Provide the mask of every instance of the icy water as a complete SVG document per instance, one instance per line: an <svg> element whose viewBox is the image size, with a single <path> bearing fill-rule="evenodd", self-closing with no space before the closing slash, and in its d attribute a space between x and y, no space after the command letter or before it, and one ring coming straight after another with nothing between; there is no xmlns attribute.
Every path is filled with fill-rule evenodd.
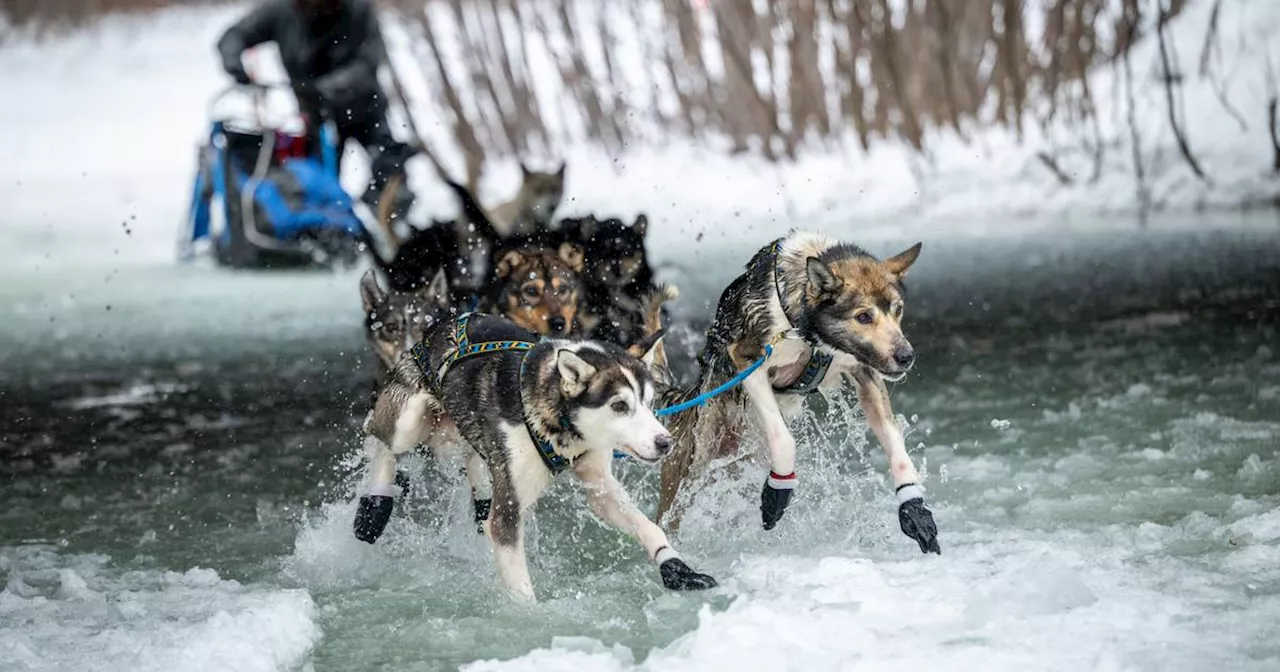
<svg viewBox="0 0 1280 672"><path fill-rule="evenodd" d="M676 542L692 565L718 576L723 587L704 595L666 592L634 543L593 520L576 485L565 478L539 506L531 528L530 559L540 604L523 609L503 600L486 546L473 530L455 465L413 458L414 489L377 547L352 539L354 450L371 383L353 274L233 275L211 269L125 266L75 272L27 265L5 269L0 295L0 670L622 670L627 669L1280 670L1280 218L1268 215L1097 223L1086 228L996 226L964 236L944 228L864 241L882 255L922 238L926 251L912 273L906 327L921 363L892 393L939 524L944 555L925 557L899 532L880 453L845 399L829 399L799 423L801 489L778 530L762 532L754 506L764 466L703 495ZM658 255L682 287L676 341L692 348L715 295L767 236L751 234L663 248ZM624 483L649 508L656 474L637 465L620 465Z"/></svg>

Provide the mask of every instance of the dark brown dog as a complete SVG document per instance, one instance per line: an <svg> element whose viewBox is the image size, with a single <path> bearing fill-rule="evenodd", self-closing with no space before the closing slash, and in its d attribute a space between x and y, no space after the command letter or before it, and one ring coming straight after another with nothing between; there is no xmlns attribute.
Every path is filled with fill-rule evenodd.
<svg viewBox="0 0 1280 672"><path fill-rule="evenodd" d="M492 309L524 328L549 337L561 337L578 332L578 314L582 293L580 276L584 262L582 247L574 243L543 244L525 242L502 248L495 257L494 280L491 284L490 299Z"/></svg>

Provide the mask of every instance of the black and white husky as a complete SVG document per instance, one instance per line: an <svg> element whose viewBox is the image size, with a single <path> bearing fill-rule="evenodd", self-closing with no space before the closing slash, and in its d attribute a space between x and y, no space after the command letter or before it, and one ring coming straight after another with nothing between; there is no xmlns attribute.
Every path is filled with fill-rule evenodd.
<svg viewBox="0 0 1280 672"><path fill-rule="evenodd" d="M626 352L618 346L590 341L545 340L501 317L473 314L440 323L428 330L425 339L401 359L383 386L365 426L371 481L370 493L362 498L355 525L356 537L372 543L385 527L398 489L394 483L396 456L422 444L434 447L460 442L469 451L466 472L477 499L491 494L492 507L483 526L492 543L500 577L517 599L535 600L524 552L523 518L558 471L571 470L586 486L588 503L597 515L636 538L659 569L665 586L675 590L704 589L717 585L712 577L694 572L680 558L661 529L639 511L610 470L615 450L644 462L657 463L671 451L675 441L652 411L654 387L645 361L662 335L656 333Z"/></svg>
<svg viewBox="0 0 1280 672"><path fill-rule="evenodd" d="M805 395L842 386L847 378L854 382L862 409L885 453L898 500L900 527L924 552L940 553L935 523L923 500L924 492L893 415L884 380L899 381L913 365L915 355L901 328L906 292L903 280L921 250L920 244L882 261L857 247L817 233L794 232L761 249L722 294L702 353L700 381L685 396L712 388L764 356L768 347L772 354L736 389L695 410L677 415L672 428L679 446L664 464L658 518L672 512L667 522L674 527L680 514L673 510L680 490L715 458L736 454L749 414L763 433L772 468L760 496L763 528L772 529L781 519L797 482L795 467L796 443L784 419L800 409Z"/></svg>

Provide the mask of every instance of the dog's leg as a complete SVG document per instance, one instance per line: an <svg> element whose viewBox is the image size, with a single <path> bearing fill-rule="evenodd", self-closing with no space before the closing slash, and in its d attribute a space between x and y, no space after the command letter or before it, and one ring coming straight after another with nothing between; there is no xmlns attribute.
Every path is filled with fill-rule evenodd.
<svg viewBox="0 0 1280 672"><path fill-rule="evenodd" d="M354 522L354 533L357 539L372 544L381 536L392 514L395 498L401 494L401 488L395 484L397 455L411 450L432 434L439 423L439 415L430 408L430 397L422 392L408 398L395 418L391 432L372 431L365 439L364 448L369 459L370 493L361 496ZM372 422L372 418L379 415L378 405L384 403L381 397L375 404L375 410L370 420L366 421L366 428L372 430L383 423ZM390 443L382 439L389 433Z"/></svg>
<svg viewBox="0 0 1280 672"><path fill-rule="evenodd" d="M536 601L526 559L523 532L523 516L520 505L510 490L509 479L495 479L493 504L489 518L484 525L491 542L499 575L513 598L522 602L532 603Z"/></svg>
<svg viewBox="0 0 1280 672"><path fill-rule="evenodd" d="M601 451L591 451L577 460L574 466L575 473L585 485L589 504L596 515L639 541L649 558L658 565L665 586L674 590L698 590L717 586L713 577L695 572L682 561L661 529L640 512L610 470L611 453Z"/></svg>
<svg viewBox="0 0 1280 672"><path fill-rule="evenodd" d="M488 519L492 504L492 484L487 463L481 455L473 449L468 448L468 455L465 468L471 491L475 521L479 532L484 533L483 523Z"/></svg>
<svg viewBox="0 0 1280 672"><path fill-rule="evenodd" d="M499 424L501 447L493 446L485 452L489 457L489 467L492 480L492 507L485 527L492 544L499 573L508 590L516 600L532 603L536 601L531 578L528 571L523 538L523 515L537 500L551 480L551 473L544 465L524 423L509 425L504 422Z"/></svg>
<svg viewBox="0 0 1280 672"><path fill-rule="evenodd" d="M936 527L931 513L924 505L924 490L918 485L919 476L906 450L903 434L894 418L887 389L881 377L864 366L853 374L861 407L886 456L899 503L900 527L905 534L917 541L923 553L933 552L940 554Z"/></svg>
<svg viewBox="0 0 1280 672"><path fill-rule="evenodd" d="M746 378L742 385L759 424L765 435L766 444L770 452L771 472L762 490L761 509L764 530L773 529L784 514L797 482L795 471L795 458L796 442L786 424L768 376L767 370L763 367Z"/></svg>
<svg viewBox="0 0 1280 672"><path fill-rule="evenodd" d="M400 494L401 488L395 484L396 470L396 456L383 441L374 436L366 436L364 447L369 460L370 488L368 494L361 495L354 523L354 533L357 539L372 544L380 537L390 519L394 506L395 497Z"/></svg>

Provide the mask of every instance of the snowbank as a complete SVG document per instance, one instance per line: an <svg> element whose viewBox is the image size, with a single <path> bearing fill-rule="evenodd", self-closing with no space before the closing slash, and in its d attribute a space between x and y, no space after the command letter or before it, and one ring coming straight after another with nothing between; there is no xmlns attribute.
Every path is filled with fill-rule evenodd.
<svg viewBox="0 0 1280 672"><path fill-rule="evenodd" d="M195 148L205 130L205 104L224 82L211 44L244 7L170 9L150 18L115 17L86 33L40 43L11 39L0 52L0 66L14 95L0 109L1 196L6 207L0 216L8 261L15 269L49 269L70 265L171 264L177 230L185 214ZM1094 72L1101 135L1109 147L1100 177L1091 184L1092 157L1077 146L1080 130L1057 127L1044 131L1031 121L1021 144L1005 130L977 130L967 144L949 132L932 133L925 158L898 143L881 142L866 153L809 153L797 162L776 165L687 146L635 148L616 158L588 146L562 149L569 164L566 212L648 213L664 246L679 248L700 241L746 246L797 224L860 237L958 221L975 234L1008 227L1010 216L1090 218L1102 213L1132 213L1138 209L1125 105L1115 69ZM1181 53L1187 128L1191 145L1213 183L1195 180L1174 151L1157 72L1154 39L1138 45L1131 56L1139 90L1137 116L1153 206L1168 209L1229 208L1271 202L1280 190L1269 170L1272 151L1265 135L1269 36L1280 30L1280 4L1223 0L1220 19L1222 88L1245 125L1226 114L1210 81L1199 77L1195 64L1212 3L1194 2L1168 28ZM462 166L448 146L442 109L426 98L420 77L406 77L420 126L449 165ZM449 195L421 164L411 174L422 197L415 217L446 216L457 210ZM483 201L497 202L513 192L519 172L514 161L490 162L480 188ZM1075 182L1064 187L1036 156L1050 150ZM395 60L409 58L402 33L387 31ZM362 168L357 157L343 179L359 186ZM554 67L548 60L532 58L534 69ZM269 47L260 59L271 76ZM639 61L620 53L621 63Z"/></svg>
<svg viewBox="0 0 1280 672"><path fill-rule="evenodd" d="M121 571L104 555L64 555L51 547L27 546L0 549L0 568L7 570L7 584L0 596L0 669L19 671L87 669L128 672L183 670L266 672L297 668L320 638L316 606L306 591L252 588L221 578L211 569L194 568L184 573L156 570Z"/></svg>

